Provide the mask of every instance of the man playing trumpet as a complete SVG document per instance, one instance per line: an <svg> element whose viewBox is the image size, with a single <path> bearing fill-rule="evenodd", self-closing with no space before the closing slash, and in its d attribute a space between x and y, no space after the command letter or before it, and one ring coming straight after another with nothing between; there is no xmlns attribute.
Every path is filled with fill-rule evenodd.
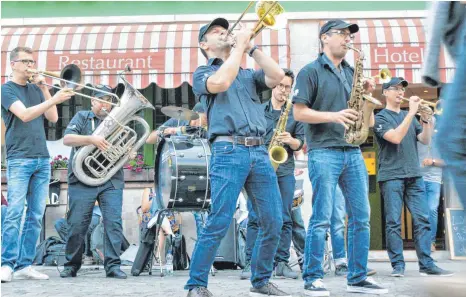
<svg viewBox="0 0 466 297"><path fill-rule="evenodd" d="M399 77L393 77L388 83L384 83L382 87L383 93L386 99L386 108L376 115L374 129L379 149L378 157L379 171L377 176L384 201L384 209L386 224L386 236L387 250L393 270L390 276L399 277L404 277L405 264L403 256L403 243L401 235L401 215L404 201L413 217L415 244L421 275L448 276L454 274L436 266L430 255L431 234L429 224L429 213L428 204L425 198L425 188L418 160L417 141L426 145L430 143L433 127L432 122L428 121L430 115L425 112L421 113L422 126L414 119L422 100L416 96L409 97L409 111L405 111L400 108L408 82Z"/></svg>
<svg viewBox="0 0 466 297"><path fill-rule="evenodd" d="M32 83L27 83L31 76L30 71L35 64L32 49L25 47L17 47L10 52L11 67L13 71L11 80L2 86L1 91L2 116L6 126L6 144L8 191L7 197L9 205L2 231L3 242L2 255L1 282L8 282L12 280L13 274L16 279L48 279L47 275L38 272L31 267L36 251L36 245L41 229L41 225L46 205L45 199L48 195L51 168L49 162L49 154L46 144L46 137L44 127L44 118L51 122L56 123L58 119L56 105L70 99L73 94L71 90L65 89L58 92L52 97L44 83L44 77L38 75L32 76ZM24 226L21 237L19 233L25 202L26 200L28 204Z"/></svg>
<svg viewBox="0 0 466 297"><path fill-rule="evenodd" d="M209 59L207 65L198 67L193 76L193 92L199 97L207 112L209 126L208 130L212 153L210 167L211 191L211 212L208 217L206 226L197 242L193 252L189 279L185 287L189 292L188 297L212 297L207 287L208 275L221 240L226 234L234 214L238 197L244 185L258 217L262 231L259 235L262 239L253 251L251 265L252 271L250 296L290 296L269 282L272 273L274 256L278 246L282 222L282 204L276 175L269 159L263 138L266 132L266 121L258 93L262 90L275 87L284 78L284 72L275 61L263 53L250 42L253 32L245 28L238 31L234 39L227 32L229 25L228 21L222 18L218 18L199 30L199 44L203 54ZM239 67L246 53L253 58L262 70L244 69ZM274 218L270 219L272 213Z"/></svg>

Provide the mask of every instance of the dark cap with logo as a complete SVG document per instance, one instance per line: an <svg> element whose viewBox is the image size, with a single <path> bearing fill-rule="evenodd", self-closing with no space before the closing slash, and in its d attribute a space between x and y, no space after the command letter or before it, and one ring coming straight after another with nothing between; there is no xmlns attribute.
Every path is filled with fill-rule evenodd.
<svg viewBox="0 0 466 297"><path fill-rule="evenodd" d="M335 20L331 20L326 23L322 26L320 31L320 35L327 33L329 30L334 29L338 30L339 29L344 29L348 28L351 34L355 33L359 31L359 27L357 24L353 24L347 23L342 20L337 19Z"/></svg>
<svg viewBox="0 0 466 297"><path fill-rule="evenodd" d="M392 77L389 82L385 83L382 84L382 90L388 89L388 88L399 85L401 84L404 88L408 86L408 82L402 77Z"/></svg>
<svg viewBox="0 0 466 297"><path fill-rule="evenodd" d="M112 93L112 88L110 86L106 85L99 85L95 86L95 88L101 91L95 91L94 95L92 96L99 98L101 98L105 96L111 96L108 94L104 92Z"/></svg>
<svg viewBox="0 0 466 297"><path fill-rule="evenodd" d="M202 39L209 29L214 26L220 26L228 30L229 26L229 22L226 19L222 18L217 18L210 22L209 24L205 25L200 28L199 33L198 41L201 42Z"/></svg>

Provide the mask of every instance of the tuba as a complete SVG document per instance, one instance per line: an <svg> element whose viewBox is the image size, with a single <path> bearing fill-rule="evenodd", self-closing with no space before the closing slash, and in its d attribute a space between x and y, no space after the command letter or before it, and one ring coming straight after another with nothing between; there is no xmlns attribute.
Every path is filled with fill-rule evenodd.
<svg viewBox="0 0 466 297"><path fill-rule="evenodd" d="M288 158L288 153L284 147L282 143L277 140L277 136L284 132L285 132L288 119L288 116L292 106L291 100L287 100L286 107L280 116L275 130L268 148L268 153L273 167L275 171L277 170L279 165L285 162Z"/></svg>
<svg viewBox="0 0 466 297"><path fill-rule="evenodd" d="M348 108L358 112L358 117L354 124L348 124L349 128L345 130L344 136L347 144L360 145L365 142L368 136L369 132L370 118L373 111L377 105L382 106L380 101L368 95L364 94L363 79L364 79L363 72L363 67L364 53L361 51L356 49L349 45L347 45L348 48L357 52L359 56L355 63L352 89L349 101L348 102Z"/></svg>
<svg viewBox="0 0 466 297"><path fill-rule="evenodd" d="M143 118L134 115L140 110L146 108L155 109L153 105L120 74L120 78L123 80L125 87L124 93L120 98L120 105L113 108L107 116L97 128L92 135L99 135L103 137L110 143L110 147L106 150L102 151L93 145L88 145L80 148L76 153L72 161L73 171L76 177L83 183L90 186L99 186L106 182L124 166L133 154L144 144L150 133L150 128L147 122ZM139 139L137 133L128 124L133 121L142 125L144 133ZM128 67L126 71L130 71Z"/></svg>

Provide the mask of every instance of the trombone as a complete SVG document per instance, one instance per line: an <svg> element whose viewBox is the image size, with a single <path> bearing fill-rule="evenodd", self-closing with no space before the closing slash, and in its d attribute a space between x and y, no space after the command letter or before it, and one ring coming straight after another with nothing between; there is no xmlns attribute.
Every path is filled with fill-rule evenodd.
<svg viewBox="0 0 466 297"><path fill-rule="evenodd" d="M255 38L266 26L272 29L276 29L280 28L284 21L283 14L285 11L283 7L276 1L258 1L255 7L255 12L259 18L253 30L254 33L251 39ZM254 3L256 1L251 1L247 7L243 12L239 18L231 27L227 32L227 36L231 35L233 30L242 19L246 13Z"/></svg>
<svg viewBox="0 0 466 297"><path fill-rule="evenodd" d="M115 106L120 106L120 98L115 94L84 85L80 83L82 77L80 68L74 64L69 65L65 66L59 74L54 72L48 71L41 71L33 69L27 69L27 71L31 73L31 77L38 74L46 77L58 79L60 80L60 87L48 84L43 82L44 85L61 90L63 90L65 87L73 89L73 91L78 90L85 88L91 90L106 94L116 99L118 103L114 103L81 93L74 93L85 98L92 99Z"/></svg>

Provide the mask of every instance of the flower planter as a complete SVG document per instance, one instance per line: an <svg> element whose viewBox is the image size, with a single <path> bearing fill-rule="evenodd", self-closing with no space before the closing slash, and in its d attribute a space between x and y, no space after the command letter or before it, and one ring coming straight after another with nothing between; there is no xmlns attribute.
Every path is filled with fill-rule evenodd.
<svg viewBox="0 0 466 297"><path fill-rule="evenodd" d="M61 182L67 182L67 178L68 170L67 168L64 168L60 169L56 169L52 170L51 175L51 179L54 180L58 180Z"/></svg>

